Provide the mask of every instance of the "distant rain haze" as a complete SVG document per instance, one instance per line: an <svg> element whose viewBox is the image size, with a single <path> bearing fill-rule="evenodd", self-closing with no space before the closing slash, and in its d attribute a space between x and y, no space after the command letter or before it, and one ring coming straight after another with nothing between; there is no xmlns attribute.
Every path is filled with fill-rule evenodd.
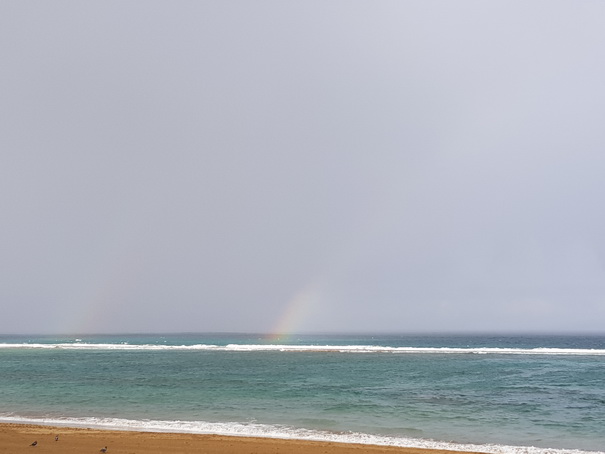
<svg viewBox="0 0 605 454"><path fill-rule="evenodd" d="M312 1L60 1L0 2L0 306L0 333L233 332L430 332L473 331L604 332L605 316L605 3L600 1Z"/></svg>

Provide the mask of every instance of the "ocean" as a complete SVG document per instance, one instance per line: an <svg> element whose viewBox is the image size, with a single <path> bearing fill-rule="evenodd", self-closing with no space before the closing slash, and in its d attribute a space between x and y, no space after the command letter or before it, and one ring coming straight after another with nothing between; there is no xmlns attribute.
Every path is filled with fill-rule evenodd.
<svg viewBox="0 0 605 454"><path fill-rule="evenodd" d="M367 335L292 335L282 339L246 334L167 334L155 335L46 336L0 336L0 421L135 430L183 432L307 439L501 453L558 453L590 451L605 453L605 336Z"/></svg>

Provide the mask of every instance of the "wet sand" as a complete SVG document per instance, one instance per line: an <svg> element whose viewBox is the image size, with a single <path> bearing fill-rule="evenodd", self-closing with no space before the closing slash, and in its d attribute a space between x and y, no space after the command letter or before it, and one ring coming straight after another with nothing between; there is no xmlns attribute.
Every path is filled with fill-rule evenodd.
<svg viewBox="0 0 605 454"><path fill-rule="evenodd" d="M43 426L20 424L0 424L0 453L21 454L73 454L100 453L102 448L107 447L107 454L136 454L140 453L153 454L167 453L182 454L228 454L359 454L363 453L374 454L446 454L454 451L375 446L369 445L262 438L233 437L214 435L121 431ZM38 443L34 446L30 446L34 441ZM56 436L60 437L55 441Z"/></svg>

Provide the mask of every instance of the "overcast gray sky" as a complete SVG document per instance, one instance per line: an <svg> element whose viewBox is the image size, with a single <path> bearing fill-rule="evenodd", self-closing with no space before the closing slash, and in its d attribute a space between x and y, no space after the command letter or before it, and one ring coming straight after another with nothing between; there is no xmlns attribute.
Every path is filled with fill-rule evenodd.
<svg viewBox="0 0 605 454"><path fill-rule="evenodd" d="M0 333L232 331L604 331L605 322L605 2L576 0L246 1L0 1Z"/></svg>

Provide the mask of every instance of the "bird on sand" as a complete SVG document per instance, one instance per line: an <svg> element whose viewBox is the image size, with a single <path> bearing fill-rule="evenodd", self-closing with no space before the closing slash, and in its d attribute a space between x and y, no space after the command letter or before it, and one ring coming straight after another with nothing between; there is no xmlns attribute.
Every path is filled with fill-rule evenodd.
<svg viewBox="0 0 605 454"><path fill-rule="evenodd" d="M107 446L103 447L105 448L100 449L100 452L105 453L107 452Z"/></svg>
<svg viewBox="0 0 605 454"><path fill-rule="evenodd" d="M55 436L55 441L58 441L59 440L59 436L57 436L59 435Z"/></svg>
<svg viewBox="0 0 605 454"><path fill-rule="evenodd" d="M36 446L37 445L37 441L34 441L33 444L32 442L30 446Z"/></svg>

